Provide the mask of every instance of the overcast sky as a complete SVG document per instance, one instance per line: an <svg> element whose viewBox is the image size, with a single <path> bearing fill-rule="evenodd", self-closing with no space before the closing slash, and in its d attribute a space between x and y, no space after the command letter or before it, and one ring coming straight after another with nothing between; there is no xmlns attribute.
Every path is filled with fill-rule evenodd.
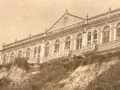
<svg viewBox="0 0 120 90"><path fill-rule="evenodd" d="M67 9L69 13L85 18L87 13L88 13L90 17L104 12L108 11L109 7L111 6L112 9L115 9L120 8L120 0L0 0L0 50L2 47L4 41L6 45L7 44L15 41L16 37L19 40L28 37L30 33L33 35L34 35L38 34L42 32L46 29L48 29L64 14Z"/></svg>

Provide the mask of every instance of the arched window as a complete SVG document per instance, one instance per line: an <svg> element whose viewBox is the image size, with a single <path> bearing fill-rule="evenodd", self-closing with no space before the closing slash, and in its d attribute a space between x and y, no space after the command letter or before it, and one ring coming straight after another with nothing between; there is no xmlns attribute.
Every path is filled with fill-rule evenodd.
<svg viewBox="0 0 120 90"><path fill-rule="evenodd" d="M30 57L30 48L28 48L26 52L26 58L29 59Z"/></svg>
<svg viewBox="0 0 120 90"><path fill-rule="evenodd" d="M41 50L41 46L39 46L38 49L38 59L40 56Z"/></svg>
<svg viewBox="0 0 120 90"><path fill-rule="evenodd" d="M107 26L105 28L104 26L103 33L103 44L108 43L109 43L110 37L110 28L111 27Z"/></svg>
<svg viewBox="0 0 120 90"><path fill-rule="evenodd" d="M22 51L21 49L18 53L18 57L22 57Z"/></svg>
<svg viewBox="0 0 120 90"><path fill-rule="evenodd" d="M91 32L89 32L87 38L88 36L88 39L87 42L88 40L87 44L91 44Z"/></svg>
<svg viewBox="0 0 120 90"><path fill-rule="evenodd" d="M66 49L70 50L71 42L71 37L70 36L66 38L65 43L65 49Z"/></svg>
<svg viewBox="0 0 120 90"><path fill-rule="evenodd" d="M45 57L48 57L50 50L50 43L48 42L45 46Z"/></svg>
<svg viewBox="0 0 120 90"><path fill-rule="evenodd" d="M77 35L76 42L76 49L81 49L82 45L82 33L81 33Z"/></svg>
<svg viewBox="0 0 120 90"><path fill-rule="evenodd" d="M4 65L7 61L7 55L6 53L3 57L3 63Z"/></svg>
<svg viewBox="0 0 120 90"><path fill-rule="evenodd" d="M15 57L14 52L12 52L10 56L10 62L13 62Z"/></svg>
<svg viewBox="0 0 120 90"><path fill-rule="evenodd" d="M56 40L54 48L54 52L59 52L60 44L60 40Z"/></svg>
<svg viewBox="0 0 120 90"><path fill-rule="evenodd" d="M93 33L93 42L97 43L97 31L96 29Z"/></svg>
<svg viewBox="0 0 120 90"><path fill-rule="evenodd" d="M37 47L35 47L34 50L34 57L36 57L37 53Z"/></svg>
<svg viewBox="0 0 120 90"><path fill-rule="evenodd" d="M120 23L118 23L117 26L116 37L116 39L120 39Z"/></svg>

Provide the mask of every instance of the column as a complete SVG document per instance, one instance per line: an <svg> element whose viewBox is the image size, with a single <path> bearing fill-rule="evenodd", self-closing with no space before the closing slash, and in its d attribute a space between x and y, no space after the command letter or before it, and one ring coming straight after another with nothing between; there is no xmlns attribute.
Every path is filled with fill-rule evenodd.
<svg viewBox="0 0 120 90"><path fill-rule="evenodd" d="M94 32L92 30L91 35L91 44L93 44L93 34Z"/></svg>
<svg viewBox="0 0 120 90"><path fill-rule="evenodd" d="M109 41L111 42L113 38L112 35L113 34L112 27L110 29L110 40Z"/></svg>
<svg viewBox="0 0 120 90"><path fill-rule="evenodd" d="M102 44L103 32L104 31L100 30L100 44Z"/></svg>
<svg viewBox="0 0 120 90"><path fill-rule="evenodd" d="M111 31L111 41L115 40L115 38L116 34L115 36L116 31L114 27L115 26L112 26Z"/></svg>
<svg viewBox="0 0 120 90"><path fill-rule="evenodd" d="M43 41L41 45L41 53L40 57L41 59L40 63L43 62L43 59L45 51L45 42Z"/></svg>
<svg viewBox="0 0 120 90"><path fill-rule="evenodd" d="M7 56L8 54L7 59L7 63L9 63L11 58L11 52L13 51L9 52L8 52Z"/></svg>
<svg viewBox="0 0 120 90"><path fill-rule="evenodd" d="M82 46L86 46L87 44L87 33L83 33L83 40L82 38L83 42L82 40Z"/></svg>
<svg viewBox="0 0 120 90"><path fill-rule="evenodd" d="M26 48L23 48L23 53L22 54L24 55L22 55L25 59L26 55Z"/></svg>
<svg viewBox="0 0 120 90"><path fill-rule="evenodd" d="M117 39L116 36L117 32L117 28L115 26L113 30L114 32L114 39L112 40L116 40Z"/></svg>
<svg viewBox="0 0 120 90"><path fill-rule="evenodd" d="M74 39L72 35L71 41L70 50L74 50Z"/></svg>

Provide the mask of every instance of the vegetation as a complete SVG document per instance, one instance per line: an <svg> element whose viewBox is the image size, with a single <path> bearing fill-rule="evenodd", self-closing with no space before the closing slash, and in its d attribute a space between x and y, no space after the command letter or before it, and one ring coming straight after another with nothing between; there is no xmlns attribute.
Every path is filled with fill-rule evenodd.
<svg viewBox="0 0 120 90"><path fill-rule="evenodd" d="M13 63L13 66L18 66L18 67L23 69L27 71L29 71L29 65L26 58L24 58L16 57Z"/></svg>
<svg viewBox="0 0 120 90"><path fill-rule="evenodd" d="M12 63L8 63L6 64L0 65L0 69L1 69L5 68L9 71L12 65Z"/></svg>
<svg viewBox="0 0 120 90"><path fill-rule="evenodd" d="M23 82L19 85L5 86L4 86L4 90L58 90L65 85L61 86L59 83L59 81L63 80L69 77L70 73L72 73L77 67L81 66L90 65L95 63L99 65L100 66L101 66L103 62L107 62L111 61L113 57L118 57L116 58L120 59L120 51L116 51L118 52L112 52L104 54L99 54L95 55L95 54L87 56L86 58L81 58L69 59L69 57L64 57L57 59L51 60L48 62L44 62L46 63L38 64L40 65L39 72L37 74L33 75L30 76L29 79ZM27 71L29 71L29 65L26 59L24 58L16 58L13 64L15 66L17 66ZM93 88L89 86L92 86L90 85L95 86L93 85L95 82L99 83L96 81L92 82L91 83L88 87L89 89L85 89L87 90L103 90L101 89L91 89L89 88ZM5 85L9 85L10 83L7 83L7 80L8 79L3 79L6 80L4 83L2 81L4 80L0 81L0 83L2 86ZM107 90L113 90L111 89L104 89ZM112 77L111 75L108 79ZM0 90L3 90L1 87ZM118 78L120 76L119 74ZM111 81L113 80L112 78ZM116 70L115 68L114 70ZM5 84L6 82L7 84ZM76 89L77 90L77 86ZM116 88L115 90L117 90ZM99 82L99 79L98 80ZM8 81L9 82L9 79Z"/></svg>

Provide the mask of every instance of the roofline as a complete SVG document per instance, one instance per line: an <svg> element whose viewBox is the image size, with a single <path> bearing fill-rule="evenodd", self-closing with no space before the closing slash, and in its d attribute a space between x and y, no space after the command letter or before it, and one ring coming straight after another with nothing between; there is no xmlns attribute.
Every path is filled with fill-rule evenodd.
<svg viewBox="0 0 120 90"><path fill-rule="evenodd" d="M102 13L88 18L89 20L92 19L105 15L107 15L110 11L112 13L116 11L120 10L120 8L118 8L116 9Z"/></svg>
<svg viewBox="0 0 120 90"><path fill-rule="evenodd" d="M62 17L65 17L63 16L67 13L64 14L60 17L61 18L57 20L47 31L48 31L58 22L59 22Z"/></svg>
<svg viewBox="0 0 120 90"><path fill-rule="evenodd" d="M71 14L67 11L60 17L61 18L57 20L47 31L51 31L50 30L56 23L60 21L60 19L66 15L67 14L74 17L84 20L86 20L84 18Z"/></svg>
<svg viewBox="0 0 120 90"><path fill-rule="evenodd" d="M68 15L75 16L73 17L79 18L84 20L86 19L81 17L68 13Z"/></svg>
<svg viewBox="0 0 120 90"><path fill-rule="evenodd" d="M16 41L17 44L17 42L20 42L25 40L29 40L27 39L37 37L39 36L44 34L45 33L42 33L29 37ZM14 42L7 44L1 47L3 47L8 46L12 44L14 44L16 42Z"/></svg>

